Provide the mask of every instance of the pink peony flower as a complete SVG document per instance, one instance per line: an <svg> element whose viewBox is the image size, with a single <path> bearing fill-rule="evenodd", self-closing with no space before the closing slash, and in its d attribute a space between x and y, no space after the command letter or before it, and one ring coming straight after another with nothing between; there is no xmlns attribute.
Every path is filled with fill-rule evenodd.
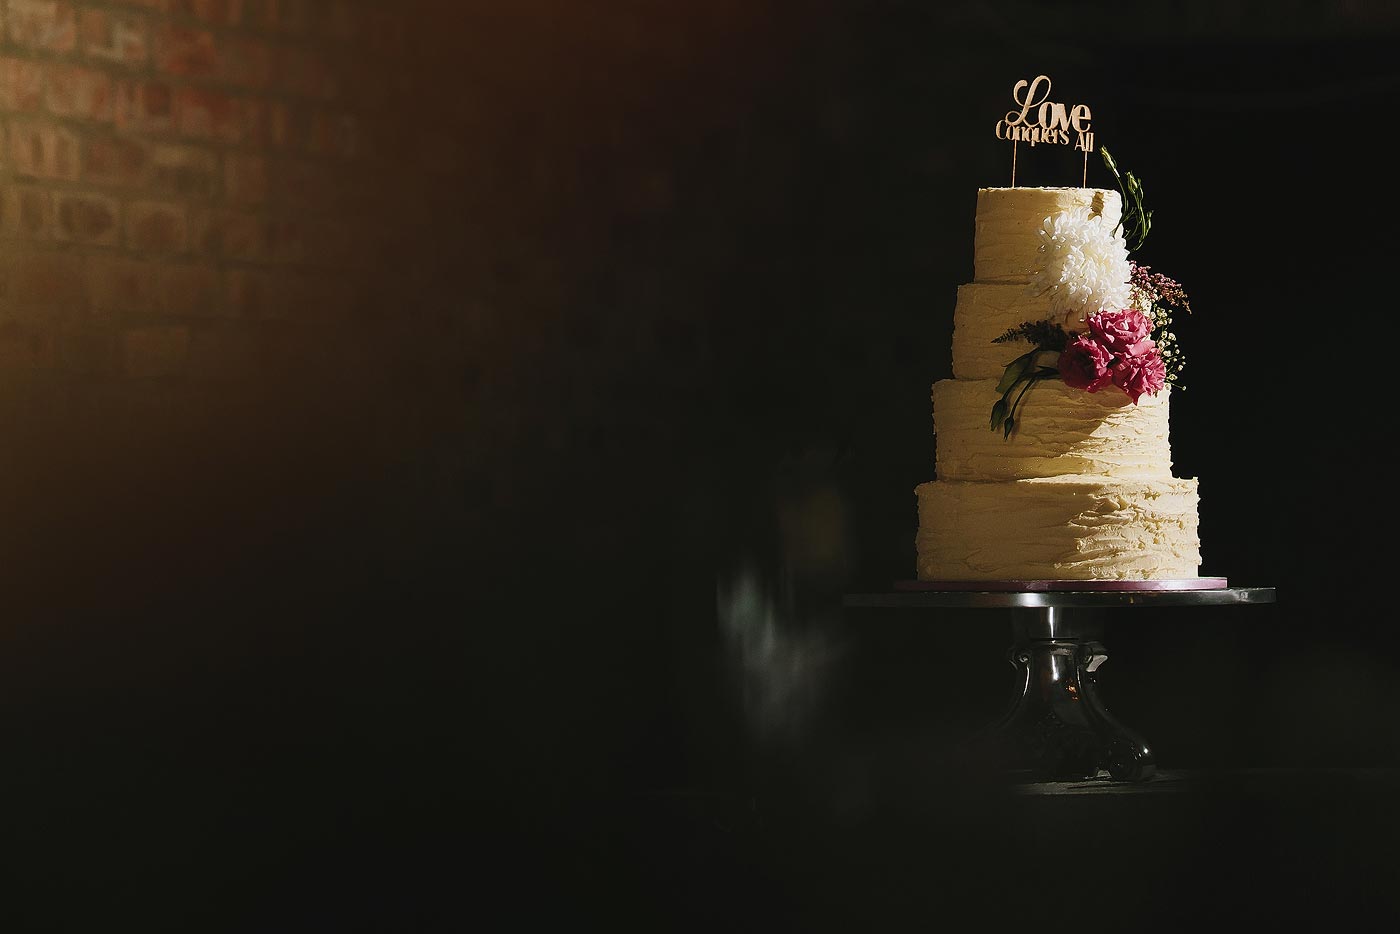
<svg viewBox="0 0 1400 934"><path fill-rule="evenodd" d="M1147 347L1140 353L1120 357L1113 366L1111 372L1111 381L1126 392L1136 405L1143 394L1155 395L1165 384L1165 364L1151 339L1145 341Z"/></svg>
<svg viewBox="0 0 1400 934"><path fill-rule="evenodd" d="M1134 356L1144 353L1154 346L1149 337L1152 329L1152 321L1138 309L1130 308L1116 311L1108 310L1100 311L1087 319L1090 334L1115 356Z"/></svg>
<svg viewBox="0 0 1400 934"><path fill-rule="evenodd" d="M1111 362L1112 356L1107 348L1089 336L1080 334L1074 336L1060 356L1056 366L1062 379L1068 386L1094 392L1112 382Z"/></svg>

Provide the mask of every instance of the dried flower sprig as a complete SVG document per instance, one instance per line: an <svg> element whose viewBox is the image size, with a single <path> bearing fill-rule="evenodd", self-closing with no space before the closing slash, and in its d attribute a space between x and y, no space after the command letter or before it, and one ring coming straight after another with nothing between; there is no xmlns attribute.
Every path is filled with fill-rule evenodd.
<svg viewBox="0 0 1400 934"><path fill-rule="evenodd" d="M1046 345L1058 350L1063 349L1067 339L1067 333L1062 326L1047 320L1027 322L1009 329L999 336L993 339L993 343L1004 343L1016 340L1025 340L1035 345Z"/></svg>
<svg viewBox="0 0 1400 934"><path fill-rule="evenodd" d="M1180 383L1179 376L1185 365L1185 359L1172 328L1175 312L1191 313L1189 298L1183 287L1175 280L1163 274L1151 272L1151 267L1131 263L1132 275L1129 283L1133 304L1153 321L1152 339L1156 343L1166 369L1166 381L1181 389L1186 388Z"/></svg>

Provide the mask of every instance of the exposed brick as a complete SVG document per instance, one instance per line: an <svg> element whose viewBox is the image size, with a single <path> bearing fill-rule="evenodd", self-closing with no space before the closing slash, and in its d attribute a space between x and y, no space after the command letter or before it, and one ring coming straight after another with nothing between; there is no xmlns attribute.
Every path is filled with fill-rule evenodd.
<svg viewBox="0 0 1400 934"><path fill-rule="evenodd" d="M268 277L262 281L262 299L263 305L262 314L263 318L289 319L298 316L297 302L294 297L295 289L295 277L290 273L284 272Z"/></svg>
<svg viewBox="0 0 1400 934"><path fill-rule="evenodd" d="M277 18L277 0L243 0L242 24L246 27L262 31L271 31L276 28Z"/></svg>
<svg viewBox="0 0 1400 934"><path fill-rule="evenodd" d="M407 42L407 25L392 4L379 4L361 8L364 19L362 26L363 50L375 59L399 55Z"/></svg>
<svg viewBox="0 0 1400 934"><path fill-rule="evenodd" d="M221 285L219 271L215 266L204 264L177 264L163 263L158 266L156 286L157 308L160 313L178 316L203 317L219 314Z"/></svg>
<svg viewBox="0 0 1400 934"><path fill-rule="evenodd" d="M65 313L86 313L88 304L83 256L72 252L8 250L0 252L0 291L12 309L21 312L35 311Z"/></svg>
<svg viewBox="0 0 1400 934"><path fill-rule="evenodd" d="M190 135L209 138L220 136L226 138L238 135L237 116L235 99L226 92L202 88L186 87L176 91L179 128L181 132Z"/></svg>
<svg viewBox="0 0 1400 934"><path fill-rule="evenodd" d="M321 100L329 100L337 95L339 88L335 73L322 53L317 50L288 45L279 47L277 55L277 79L279 89L295 95Z"/></svg>
<svg viewBox="0 0 1400 934"><path fill-rule="evenodd" d="M252 99L236 97L222 91L207 88L185 87L178 90L176 107L180 133L203 139L213 139L233 143L245 142L256 145L264 138L263 126L264 112L262 102Z"/></svg>
<svg viewBox="0 0 1400 934"><path fill-rule="evenodd" d="M266 200L268 188L268 175L267 160L261 156L232 152L225 155L224 170L224 194L230 202L247 204L260 203Z"/></svg>
<svg viewBox="0 0 1400 934"><path fill-rule="evenodd" d="M193 379L234 379L271 363L292 366L365 302L356 269L373 269L372 239L398 228L373 218L380 189L415 188L423 181L375 178L362 161L380 123L356 92L359 83L380 88L390 103L411 90L406 68L359 69L359 43L375 39L363 18L404 31L404 10L381 0L0 0L0 313L11 321L34 321L25 352L31 360L57 360L68 372L145 378L176 374ZM141 399L177 398L157 382L132 389Z"/></svg>
<svg viewBox="0 0 1400 934"><path fill-rule="evenodd" d="M350 114L322 111L311 115L306 150L312 154L346 158L352 158L360 154L360 125L357 117Z"/></svg>
<svg viewBox="0 0 1400 934"><path fill-rule="evenodd" d="M39 61L0 55L0 109L10 111L33 112L42 108L45 80L44 67Z"/></svg>
<svg viewBox="0 0 1400 934"><path fill-rule="evenodd" d="M195 212L191 220L191 242L196 250L206 254L241 261L261 261L267 259L267 225L258 215L244 211L211 208Z"/></svg>
<svg viewBox="0 0 1400 934"><path fill-rule="evenodd" d="M82 376L110 375L113 358L111 334L101 328L94 328L91 323L86 321L79 324L70 324L60 330L57 336L59 362L66 374Z"/></svg>
<svg viewBox="0 0 1400 934"><path fill-rule="evenodd" d="M50 191L45 187L33 185L7 185L0 192L0 231L6 235L34 239L42 239L52 235L52 201Z"/></svg>
<svg viewBox="0 0 1400 934"><path fill-rule="evenodd" d="M307 137L310 117L309 112L305 107L292 105L279 101L274 101L269 104L268 119L268 140L276 148L294 150L304 148Z"/></svg>
<svg viewBox="0 0 1400 934"><path fill-rule="evenodd" d="M88 259L86 273L93 314L103 316L150 313L155 310L156 287L158 264L152 261L123 256L93 256Z"/></svg>
<svg viewBox="0 0 1400 934"><path fill-rule="evenodd" d="M187 245L187 222L185 209L180 205L161 202L135 202L128 206L126 214L126 232L127 244L138 251L166 253L184 251Z"/></svg>
<svg viewBox="0 0 1400 934"><path fill-rule="evenodd" d="M358 35L360 24L358 14L359 8L346 0L326 0L320 19L320 32L325 37L338 42L349 42Z"/></svg>
<svg viewBox="0 0 1400 934"><path fill-rule="evenodd" d="M149 185L162 193L207 198L213 198L218 193L220 173L217 156L212 150L194 146L170 144L152 146L150 158Z"/></svg>
<svg viewBox="0 0 1400 934"><path fill-rule="evenodd" d="M254 89L265 89L271 84L273 76L273 53L271 47L263 40L233 37L223 41L220 51L219 76L230 83Z"/></svg>
<svg viewBox="0 0 1400 934"><path fill-rule="evenodd" d="M272 184L271 197L279 203L295 209L324 212L342 206L354 187L348 176L335 165L307 159L285 159L279 161L271 179Z"/></svg>
<svg viewBox="0 0 1400 934"><path fill-rule="evenodd" d="M76 47L76 18L73 5L65 0L8 0L6 15L6 26L11 39L17 46L55 52L70 52Z"/></svg>
<svg viewBox="0 0 1400 934"><path fill-rule="evenodd" d="M253 336L244 331L224 328L201 328L193 334L189 352L188 372L191 377L196 379L225 381L251 378L258 374L258 345Z"/></svg>
<svg viewBox="0 0 1400 934"><path fill-rule="evenodd" d="M245 23L262 29L271 30L288 35L300 35L308 30L313 19L307 0L245 0L246 8Z"/></svg>
<svg viewBox="0 0 1400 934"><path fill-rule="evenodd" d="M231 269L226 273L225 290L226 306L231 313L246 318L275 317L281 310L273 304L274 294L273 275L266 271L243 269Z"/></svg>
<svg viewBox="0 0 1400 934"><path fill-rule="evenodd" d="M92 182L130 187L144 184L150 159L150 144L141 139L110 134L86 138L83 165L83 179Z"/></svg>
<svg viewBox="0 0 1400 934"><path fill-rule="evenodd" d="M168 0L171 12L196 18L215 25L228 26L237 26L242 22L243 16L244 0Z"/></svg>
<svg viewBox="0 0 1400 934"><path fill-rule="evenodd" d="M351 278L340 274L322 273L265 273L230 271L228 291L231 309L246 317L290 319L308 323L320 321L343 320L355 305L358 286Z"/></svg>
<svg viewBox="0 0 1400 934"><path fill-rule="evenodd" d="M129 15L110 12L98 9L83 9L80 14L78 32L80 49L85 56L106 62L138 67L147 61L149 48L148 27L145 20Z"/></svg>
<svg viewBox="0 0 1400 934"><path fill-rule="evenodd" d="M115 245L119 239L120 204L117 200L107 196L89 193L58 192L54 194L55 238L62 240L101 245Z"/></svg>
<svg viewBox="0 0 1400 934"><path fill-rule="evenodd" d="M471 164L470 157L465 140L448 132L431 128L423 128L412 146L416 170L434 175L446 177L461 171L463 166Z"/></svg>
<svg viewBox="0 0 1400 934"><path fill-rule="evenodd" d="M305 262L307 257L306 234L306 225L301 219L285 218L278 218L270 221L267 225L268 252L271 258L278 263L293 264Z"/></svg>
<svg viewBox="0 0 1400 934"><path fill-rule="evenodd" d="M17 174L52 179L74 180L79 176L79 145L77 136L70 130L49 124L27 121L14 121L9 128L9 148L13 170Z"/></svg>
<svg viewBox="0 0 1400 934"><path fill-rule="evenodd" d="M8 321L0 331L0 372L8 373L42 371L54 368L57 358L52 325L46 323L47 327L30 322L23 325Z"/></svg>
<svg viewBox="0 0 1400 934"><path fill-rule="evenodd" d="M164 82L134 79L117 81L115 88L115 123L120 128L143 132L164 132L174 128L174 97L170 86Z"/></svg>
<svg viewBox="0 0 1400 934"><path fill-rule="evenodd" d="M111 120L114 112L112 79L100 70L79 66L54 64L50 69L46 100L48 110L56 116L98 120Z"/></svg>
<svg viewBox="0 0 1400 934"><path fill-rule="evenodd" d="M360 286L351 278L339 273L269 272L258 270L230 270L227 275L226 293L230 311L243 317L299 320L305 322L343 320L354 306Z"/></svg>
<svg viewBox="0 0 1400 934"><path fill-rule="evenodd" d="M291 311L295 316L306 320L325 321L342 321L354 316L357 303L357 294L360 290L356 280L350 276L326 272L291 279Z"/></svg>
<svg viewBox="0 0 1400 934"><path fill-rule="evenodd" d="M167 74L180 77L209 78L219 76L221 66L218 46L214 34L207 30L168 22L155 27L153 39L153 57L156 68Z"/></svg>
<svg viewBox="0 0 1400 934"><path fill-rule="evenodd" d="M179 374L184 371L188 358L190 342L190 329L185 326L155 326L130 329L122 335L122 362L124 373L131 378L155 378Z"/></svg>
<svg viewBox="0 0 1400 934"><path fill-rule="evenodd" d="M304 261L317 265L349 268L366 261L368 257L362 255L358 245L367 237L364 231L339 220L309 220L304 223Z"/></svg>
<svg viewBox="0 0 1400 934"><path fill-rule="evenodd" d="M267 145L267 103L265 99L241 99L239 106L241 113L240 125L241 129L241 136L232 142L238 142L259 149Z"/></svg>

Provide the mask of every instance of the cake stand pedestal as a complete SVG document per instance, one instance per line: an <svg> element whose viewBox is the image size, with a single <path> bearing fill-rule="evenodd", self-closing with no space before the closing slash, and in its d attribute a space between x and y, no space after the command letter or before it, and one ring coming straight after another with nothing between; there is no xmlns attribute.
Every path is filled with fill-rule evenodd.
<svg viewBox="0 0 1400 934"><path fill-rule="evenodd" d="M931 610L946 609L991 609L1009 612L1012 634L1009 659L1016 672L1015 696L1007 712L974 740L968 752L979 760L1011 774L1025 775L1033 781L1064 781L1091 778L1106 770L1115 781L1140 782L1151 780L1157 765L1151 748L1142 737L1113 718L1097 695L1096 671L1109 656L1102 640L1104 626L1098 610L1144 607L1190 607L1274 603L1276 590L1271 587L1230 587L1224 578L1200 578L1176 581L1046 581L898 582L892 592L849 594L843 599L846 607Z"/></svg>

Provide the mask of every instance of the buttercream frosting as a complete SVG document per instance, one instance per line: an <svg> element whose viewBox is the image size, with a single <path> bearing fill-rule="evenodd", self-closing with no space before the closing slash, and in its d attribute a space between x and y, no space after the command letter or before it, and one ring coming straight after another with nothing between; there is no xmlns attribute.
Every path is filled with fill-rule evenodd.
<svg viewBox="0 0 1400 934"><path fill-rule="evenodd" d="M1121 195L1111 189L1063 188L987 188L978 190L974 235L974 281L1030 283L1041 240L1040 232L1046 218L1070 209L1083 208L1092 216L1101 216L1114 228L1121 221Z"/></svg>
<svg viewBox="0 0 1400 934"><path fill-rule="evenodd" d="M1016 430L1008 437L989 428L989 414L998 397L995 380L942 380L933 385L932 394L936 443L936 476L945 480L1005 480L1083 474L1120 478L1166 479L1172 477L1169 438L1169 388L1153 396L1144 395L1136 406L1120 388L1110 385L1094 393L1069 387L1057 378L1038 381L1027 390L1016 413Z"/></svg>
<svg viewBox="0 0 1400 934"><path fill-rule="evenodd" d="M1200 562L1196 479L1136 481L1094 476L1064 476L987 483L938 480L916 487L920 523L916 541L919 580L1076 580L1175 579L1196 577Z"/></svg>
<svg viewBox="0 0 1400 934"><path fill-rule="evenodd" d="M1000 378L1005 366L1028 349L1024 341L1016 340L997 343L996 338L1025 323L1052 320L1069 330L1083 330L1082 312L1052 313L1048 297L1037 295L1029 284L972 282L959 286L955 305L952 344L952 374L959 379Z"/></svg>

